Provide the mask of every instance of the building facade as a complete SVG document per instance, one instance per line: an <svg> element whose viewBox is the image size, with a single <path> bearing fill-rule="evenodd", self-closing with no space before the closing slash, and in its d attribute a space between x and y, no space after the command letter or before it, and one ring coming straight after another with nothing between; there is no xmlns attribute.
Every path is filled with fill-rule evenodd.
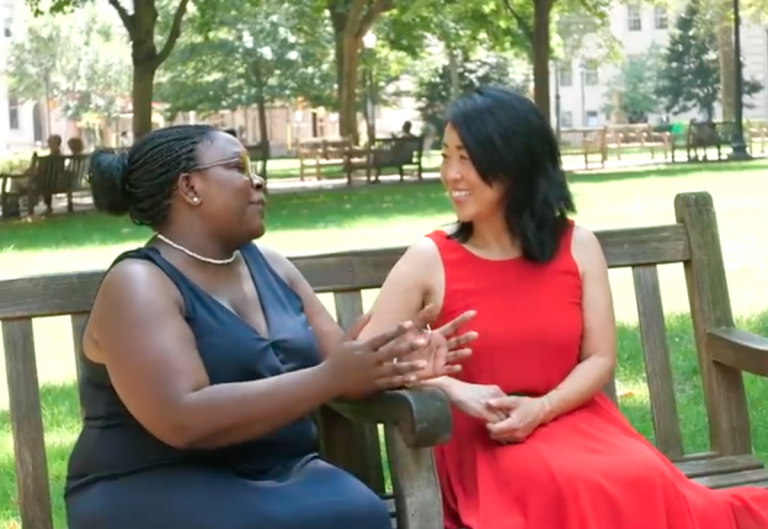
<svg viewBox="0 0 768 529"><path fill-rule="evenodd" d="M560 127L565 129L596 126L612 122L615 116L610 116L605 110L608 100L609 85L614 77L620 73L621 65L595 61L590 56L589 42L582 49L582 56L567 63L552 64L550 72L550 92L552 96L552 123L556 122L558 105L560 110ZM662 50L668 45L670 32L674 27L674 14L665 7L646 4L619 3L615 5L609 16L610 31L620 44L623 57L646 54L654 45ZM765 87L768 83L768 31L765 26L742 20L741 31L742 56L744 60L744 79L757 79ZM750 108L744 108L744 118L763 121L768 120L768 92L765 88L748 101ZM683 120L700 117L696 111L681 115L669 117L673 120ZM665 117L659 113L648 117L653 124ZM715 120L721 116L721 108L717 105L715 111Z"/></svg>

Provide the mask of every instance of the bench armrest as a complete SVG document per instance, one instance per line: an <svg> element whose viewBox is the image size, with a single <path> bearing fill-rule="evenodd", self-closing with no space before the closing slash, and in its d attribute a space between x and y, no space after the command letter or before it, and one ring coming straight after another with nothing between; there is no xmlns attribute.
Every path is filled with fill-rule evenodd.
<svg viewBox="0 0 768 529"><path fill-rule="evenodd" d="M768 338L732 327L709 330L706 337L706 349L711 359L719 363L747 372L768 377Z"/></svg>
<svg viewBox="0 0 768 529"><path fill-rule="evenodd" d="M407 446L411 448L426 448L447 442L451 434L452 424L449 400L442 390L435 388L419 388L385 391L363 400L335 400L329 405L340 414L353 421L381 423L397 426Z"/></svg>

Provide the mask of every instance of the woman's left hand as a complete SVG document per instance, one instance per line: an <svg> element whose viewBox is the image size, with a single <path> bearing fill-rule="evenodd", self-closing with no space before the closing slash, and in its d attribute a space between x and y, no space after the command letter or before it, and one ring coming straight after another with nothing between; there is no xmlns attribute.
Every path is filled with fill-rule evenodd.
<svg viewBox="0 0 768 529"><path fill-rule="evenodd" d="M508 414L508 418L497 422L488 424L487 428L492 439L502 443L518 443L524 441L545 419L548 410L544 402L538 398L515 396L509 396L491 400L486 404L495 410L502 411Z"/></svg>
<svg viewBox="0 0 768 529"><path fill-rule="evenodd" d="M471 355L471 349L465 346L478 337L477 333L472 331L457 335L458 330L475 316L476 311L467 311L439 328L434 330L428 329L428 323L434 320L437 315L433 305L428 305L419 314L414 321L414 332L420 333L426 344L418 350L408 356L407 360L422 360L426 362L426 367L418 372L419 380L422 381L441 376L455 374L461 370L461 365L455 364Z"/></svg>

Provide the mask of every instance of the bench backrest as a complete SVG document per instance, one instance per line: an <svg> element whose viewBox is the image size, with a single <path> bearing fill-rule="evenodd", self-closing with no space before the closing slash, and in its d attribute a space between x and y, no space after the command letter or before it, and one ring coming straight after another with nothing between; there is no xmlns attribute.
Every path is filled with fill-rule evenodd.
<svg viewBox="0 0 768 529"><path fill-rule="evenodd" d="M751 453L750 433L743 383L739 371L709 368L704 342L706 329L731 326L733 322L712 199L707 193L679 194L675 200L677 224L597 232L610 268L631 268L634 280L655 437L658 448L672 459L683 459L684 455L665 328L657 265L682 262L687 281L695 339L697 347L708 416L711 451L724 455ZM33 319L51 316L69 316L75 352L80 351L82 330L102 273L97 271L13 279L0 282L0 312L9 390L18 488L24 528L51 529L50 501L34 344ZM296 257L293 261L319 294L331 294L338 321L345 326L364 311L363 291L380 287L388 272L404 251L399 248L348 252L324 255ZM324 438L324 456L355 474L375 490L383 491L384 481L377 426L346 423L338 416L327 419L336 422L333 436Z"/></svg>
<svg viewBox="0 0 768 529"><path fill-rule="evenodd" d="M383 163L392 164L409 165L418 163L422 156L424 141L424 136L402 136L400 137L377 138L373 146L369 147L373 154L374 160Z"/></svg>
<svg viewBox="0 0 768 529"><path fill-rule="evenodd" d="M561 148L565 150L572 149L586 149L595 152L599 152L604 149L606 141L606 127L598 127L596 128L578 128L562 129L560 132L559 143Z"/></svg>
<svg viewBox="0 0 768 529"><path fill-rule="evenodd" d="M338 159L343 158L344 153L348 151L353 145L352 139L347 138L314 138L300 141L298 150L300 158L305 158L327 160Z"/></svg>

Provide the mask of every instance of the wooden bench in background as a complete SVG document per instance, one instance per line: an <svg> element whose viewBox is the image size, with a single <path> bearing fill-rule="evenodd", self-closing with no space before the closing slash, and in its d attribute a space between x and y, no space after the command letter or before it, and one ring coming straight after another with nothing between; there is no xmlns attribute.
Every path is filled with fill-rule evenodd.
<svg viewBox="0 0 768 529"><path fill-rule="evenodd" d="M648 123L633 124L606 125L606 148L608 152L614 151L617 155L617 159L621 160L622 152L637 150L649 150L652 159L655 159L656 150L660 150L666 160L670 150L670 136L668 132L660 132L654 131L652 126Z"/></svg>
<svg viewBox="0 0 768 529"><path fill-rule="evenodd" d="M759 121L748 121L745 125L745 139L752 155L761 154L765 154L768 143L768 123Z"/></svg>
<svg viewBox="0 0 768 529"><path fill-rule="evenodd" d="M42 198L46 206L46 211L49 215L53 211L52 202L55 195L64 194L67 198L67 211L71 213L74 209L74 193L87 189L86 177L88 162L88 155L84 154L76 155L52 155L40 156L34 154L32 160L28 174L16 174L0 175L0 205L3 209L3 218L19 216L21 212L21 201L25 198L27 212L30 216L34 214L34 208ZM13 180L23 180L26 191L22 193L14 191Z"/></svg>
<svg viewBox="0 0 768 529"><path fill-rule="evenodd" d="M672 161L675 162L675 151L684 148L688 162L709 161L708 151L711 147L716 149L717 161L722 159L731 151L723 152L723 147L730 147L736 126L735 122L697 122L691 121L687 127L684 144L681 143L682 137L672 142Z"/></svg>
<svg viewBox="0 0 768 529"><path fill-rule="evenodd" d="M251 161L257 163L256 169L259 175L266 180L268 178L267 165L270 155L270 146L268 141L264 141L256 144L245 145L246 150Z"/></svg>
<svg viewBox="0 0 768 529"><path fill-rule="evenodd" d="M349 159L348 153L353 149L353 144L351 139L347 138L315 138L300 141L297 148L300 165L300 180L303 182L310 169L317 180L323 179L323 168L330 167L337 167L342 171Z"/></svg>
<svg viewBox="0 0 768 529"><path fill-rule="evenodd" d="M585 169L589 169L590 165L591 157L596 157L600 167L604 168L607 157L606 144L606 127L595 127L593 128L583 128L561 129L558 141L560 147L561 155L564 157L568 155L578 155L583 156Z"/></svg>
<svg viewBox="0 0 768 529"><path fill-rule="evenodd" d="M417 179L422 180L422 155L424 143L424 136L411 136L409 137L400 137L378 138L373 144L361 150L355 149L349 149L345 166L345 170L348 182L350 186L355 172L361 170L366 172L366 180L370 183L372 175L376 183L384 169L397 169L401 181L405 180L405 167L413 168Z"/></svg>
<svg viewBox="0 0 768 529"><path fill-rule="evenodd" d="M690 477L709 487L720 488L746 484L768 487L768 471L752 452L749 420L742 371L768 376L768 340L734 328L713 202L708 193L689 193L675 197L676 224L597 232L610 268L630 268L634 279L656 447ZM375 491L385 496L382 452L386 453L395 494L386 496L395 513L394 520L398 529L442 529L440 498L430 447L443 442L450 436L451 422L449 404L440 390L391 391L365 402L336 403L319 411L323 457L356 475ZM20 508L24 529L51 529L51 509L33 336L33 319L50 316L70 316L76 352L92 299L103 273L85 272L0 281L0 314L7 371ZM709 451L690 455L684 452L668 348L657 266L672 263L682 264L686 276L694 334L709 427ZM404 249L398 248L299 257L292 260L319 293L333 293L336 315L344 326L363 311L362 290L378 288ZM386 442L384 447L376 424L383 424ZM616 400L613 385L605 391Z"/></svg>

